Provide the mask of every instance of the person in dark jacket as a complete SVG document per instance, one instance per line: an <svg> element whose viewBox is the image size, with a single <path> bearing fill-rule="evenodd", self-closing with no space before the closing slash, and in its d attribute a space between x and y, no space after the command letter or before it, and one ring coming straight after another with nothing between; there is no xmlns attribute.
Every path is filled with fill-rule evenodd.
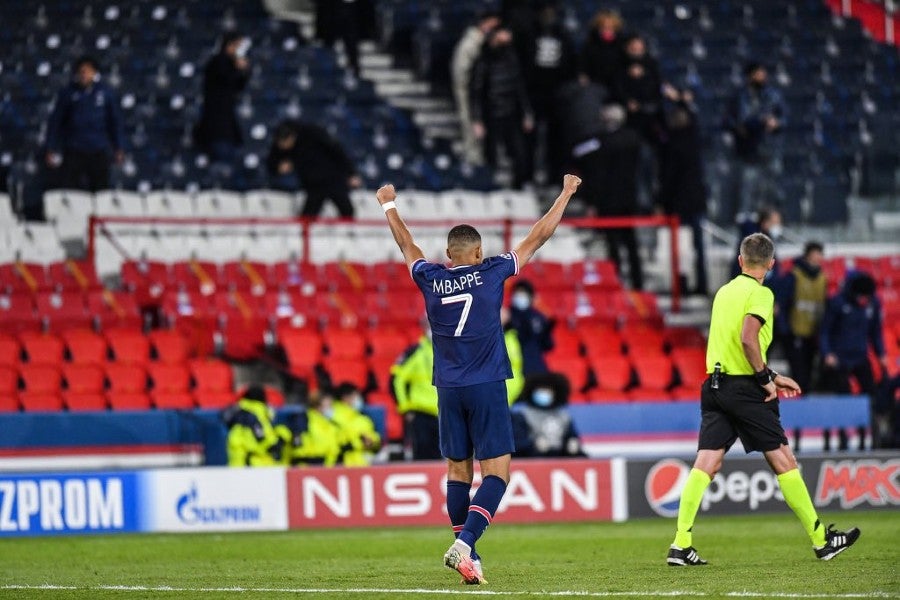
<svg viewBox="0 0 900 600"><path fill-rule="evenodd" d="M59 185L67 188L82 189L93 192L109 187L109 165L111 155L117 164L124 160L124 135L122 118L115 93L101 80L98 64L92 57L83 56L74 63L75 80L58 93L47 127L47 164L52 169L60 169Z"/></svg>
<svg viewBox="0 0 900 600"><path fill-rule="evenodd" d="M601 10L593 17L591 29L582 48L579 66L582 82L592 81L604 87L609 94L614 92L624 64L624 53L622 41L623 21L617 12L609 10Z"/></svg>
<svg viewBox="0 0 900 600"><path fill-rule="evenodd" d="M584 456L577 431L574 426L572 417L567 409L570 386L565 376L557 373L547 373L528 377L522 393L511 412L517 457L575 457Z"/></svg>
<svg viewBox="0 0 900 600"><path fill-rule="evenodd" d="M213 161L230 164L234 162L236 151L243 140L235 109L239 94L246 86L249 76L249 63L246 57L250 44L249 40L238 32L228 32L224 36L218 53L210 59L204 70L203 93L203 106L200 119L195 128L195 141L202 150L208 153Z"/></svg>
<svg viewBox="0 0 900 600"><path fill-rule="evenodd" d="M601 114L601 124L602 134L587 139L577 145L572 153L583 179L584 198L590 214L596 216L625 216L637 214L637 171L640 158L641 139L638 133L626 126L625 108L616 104L603 107ZM610 255L622 275L622 261L620 250L624 249L627 254L631 284L633 289L639 290L643 288L643 272L634 227L604 229Z"/></svg>
<svg viewBox="0 0 900 600"><path fill-rule="evenodd" d="M626 107L628 114L628 125L640 133L653 146L658 142L662 113L662 81L657 60L648 53L645 40L639 35L632 35L624 43L624 62L614 94Z"/></svg>
<svg viewBox="0 0 900 600"><path fill-rule="evenodd" d="M350 188L359 187L362 182L352 161L339 143L330 136L326 130L312 123L289 120L279 124L276 129L274 141L267 159L267 168L276 188L295 191L301 186L305 189L307 197L301 215L307 217L317 216L321 211L326 199L332 199L342 217L351 218L354 213L349 193Z"/></svg>
<svg viewBox="0 0 900 600"><path fill-rule="evenodd" d="M559 90L556 101L558 113L561 141L565 150L564 165L569 171L572 166L572 150L580 143L587 139L600 135L602 131L599 117L607 96L602 86L592 82L571 81L562 85Z"/></svg>
<svg viewBox="0 0 900 600"><path fill-rule="evenodd" d="M822 378L824 388L828 391L847 394L851 392L850 377L854 377L863 393L869 396L872 408L873 428L873 445L878 448L881 442L879 432L883 428L878 426L884 419L877 404L878 392L874 374L868 356L870 348L878 358L883 369L888 369L888 364L883 337L881 306L875 293L876 287L874 279L866 273L856 271L848 273L842 290L828 301L822 320L819 341L824 367Z"/></svg>
<svg viewBox="0 0 900 600"><path fill-rule="evenodd" d="M485 153L488 165L496 167L499 148L503 147L512 160L514 173L513 186L520 189L531 180L532 170L530 152L527 146L526 134L531 132L534 123L532 110L526 90L524 75L512 43L512 34L508 29L500 28L491 32L487 38L481 56L474 66L470 84L471 112L473 124L473 132L476 138L485 140Z"/></svg>
<svg viewBox="0 0 900 600"><path fill-rule="evenodd" d="M525 376L544 373L548 371L544 357L545 353L553 348L552 330L555 323L534 307L534 287L528 280L518 279L512 288L509 325L516 331L523 355L523 372Z"/></svg>
<svg viewBox="0 0 900 600"><path fill-rule="evenodd" d="M682 223L691 227L695 257L696 286L692 292L703 295L708 294L708 285L702 225L707 213L707 197L702 156L702 142L696 112L691 91L682 91L670 86L664 86L665 95L674 104L666 116L666 129L660 148L659 191L659 203L666 214L677 215Z"/></svg>
<svg viewBox="0 0 900 600"><path fill-rule="evenodd" d="M536 33L529 39L527 61L524 65L529 98L535 114L535 152L541 157L546 181L554 181L563 176L564 166L562 162L564 152L560 138L557 110L557 96L559 88L576 75L574 46L559 18L557 7L554 2L548 2L542 6L538 15Z"/></svg>

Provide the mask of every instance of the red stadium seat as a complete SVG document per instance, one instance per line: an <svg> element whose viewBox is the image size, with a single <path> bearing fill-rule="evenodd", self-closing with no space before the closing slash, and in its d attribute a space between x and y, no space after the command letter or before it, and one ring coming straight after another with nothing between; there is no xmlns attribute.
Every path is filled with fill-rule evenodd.
<svg viewBox="0 0 900 600"><path fill-rule="evenodd" d="M49 324L49 329L54 332L59 333L67 329L76 328L90 328L92 324L92 316L86 311L85 299L82 291L66 291L62 292L41 292L36 295L36 305L37 311L42 320Z"/></svg>
<svg viewBox="0 0 900 600"><path fill-rule="evenodd" d="M700 388L689 386L680 385L673 388L670 392L674 400L681 401L699 401L700 397Z"/></svg>
<svg viewBox="0 0 900 600"><path fill-rule="evenodd" d="M621 337L618 332L610 327L601 325L586 325L577 327L586 351L587 356L592 359L598 359L608 357L618 357L623 355L623 342Z"/></svg>
<svg viewBox="0 0 900 600"><path fill-rule="evenodd" d="M0 330L9 334L14 334L27 331L41 331L41 321L35 310L33 296L26 293L0 294Z"/></svg>
<svg viewBox="0 0 900 600"><path fill-rule="evenodd" d="M549 371L564 374L568 379L573 393L579 393L586 388L588 381L588 372L587 363L584 358L577 356L561 356L549 354L546 357Z"/></svg>
<svg viewBox="0 0 900 600"><path fill-rule="evenodd" d="M63 366L63 376L66 383L66 389L72 392L102 392L104 389L106 376L102 367L95 364L67 364Z"/></svg>
<svg viewBox="0 0 900 600"><path fill-rule="evenodd" d="M110 390L113 392L122 392L126 393L145 392L147 385L147 374L145 369L142 365L134 364L108 363L106 366L106 375Z"/></svg>
<svg viewBox="0 0 900 600"><path fill-rule="evenodd" d="M706 349L706 340L698 329L694 327L688 327L676 326L674 327L665 327L663 334L665 339L665 343L669 349L673 349L677 347L689 347Z"/></svg>
<svg viewBox="0 0 900 600"><path fill-rule="evenodd" d="M382 406L385 410L386 424L386 432L388 440L393 441L402 441L404 437L404 426L403 417L398 413L396 403L393 397L388 392L370 392L367 397L367 403L373 406Z"/></svg>
<svg viewBox="0 0 900 600"><path fill-rule="evenodd" d="M61 290L86 292L101 287L93 262L89 260L68 260L60 262L52 263L47 267L48 280L53 289Z"/></svg>
<svg viewBox="0 0 900 600"><path fill-rule="evenodd" d="M385 327L370 328L367 333L369 346L373 357L384 357L393 360L399 357L410 345L408 338L405 334L395 328Z"/></svg>
<svg viewBox="0 0 900 600"><path fill-rule="evenodd" d="M626 324L621 331L622 338L628 349L628 354L636 359L647 355L655 355L662 354L664 350L664 337L662 333L658 328L637 324Z"/></svg>
<svg viewBox="0 0 900 600"><path fill-rule="evenodd" d="M190 260L178 262L171 265L171 282L177 288L192 291L197 291L205 296L212 295L220 284L218 264L209 261Z"/></svg>
<svg viewBox="0 0 900 600"><path fill-rule="evenodd" d="M324 343L328 350L328 357L336 358L362 359L366 353L366 339L362 333L354 329L332 328L323 329L322 338Z"/></svg>
<svg viewBox="0 0 900 600"><path fill-rule="evenodd" d="M670 387L672 380L672 362L668 356L660 354L632 357L632 365L637 375L639 383L639 387L652 390L664 390Z"/></svg>
<svg viewBox="0 0 900 600"><path fill-rule="evenodd" d="M153 330L148 335L149 340L153 350L153 354L157 361L165 363L184 363L189 357L189 351L188 342L181 333L171 330Z"/></svg>
<svg viewBox="0 0 900 600"><path fill-rule="evenodd" d="M58 366L62 364L64 355L64 342L57 336L52 334L30 333L24 333L19 336L23 347L27 363L34 365L51 365Z"/></svg>
<svg viewBox="0 0 900 600"><path fill-rule="evenodd" d="M267 292L263 299L265 314L276 321L276 330L285 327L301 328L318 326L318 319L313 310L313 298L309 296L304 296L299 290L283 290Z"/></svg>
<svg viewBox="0 0 900 600"><path fill-rule="evenodd" d="M674 365L679 375L680 381L680 385L698 389L707 378L706 365L706 355L705 350L698 348L674 348L671 354Z"/></svg>
<svg viewBox="0 0 900 600"><path fill-rule="evenodd" d="M581 341L578 331L564 326L557 326L552 332L554 345L547 355L547 357L562 358L578 357L581 353Z"/></svg>
<svg viewBox="0 0 900 600"><path fill-rule="evenodd" d="M95 393L85 393L65 392L63 396L64 403L67 409L71 412L95 412L107 410L107 398L105 394L101 392Z"/></svg>
<svg viewBox="0 0 900 600"><path fill-rule="evenodd" d="M314 298L314 310L319 317L328 327L337 328L354 328L367 324L368 316L364 309L365 295L346 291L338 292L319 293Z"/></svg>
<svg viewBox="0 0 900 600"><path fill-rule="evenodd" d="M321 361L323 344L321 337L315 331L304 329L283 329L280 334L279 342L284 350L287 360L289 370L293 375L303 378L307 377L311 374L314 366Z"/></svg>
<svg viewBox="0 0 900 600"><path fill-rule="evenodd" d="M570 279L577 287L584 289L589 289L593 288L614 290L622 287L613 262L608 260L587 260L579 263L573 263L570 267L569 271Z"/></svg>
<svg viewBox="0 0 900 600"><path fill-rule="evenodd" d="M149 361L150 355L150 343L148 338L141 332L129 329L123 329L117 328L106 331L105 335L111 349L115 361L121 363L126 364L131 363L140 365L144 365Z"/></svg>
<svg viewBox="0 0 900 600"><path fill-rule="evenodd" d="M19 401L23 410L27 412L58 412L63 410L63 401L59 392L28 392L26 391L19 394Z"/></svg>
<svg viewBox="0 0 900 600"><path fill-rule="evenodd" d="M269 266L264 263L249 261L236 261L223 264L221 271L221 280L227 289L235 289L248 292L255 296L264 294L267 288L271 284Z"/></svg>
<svg viewBox="0 0 900 600"><path fill-rule="evenodd" d="M102 364L108 359L108 345L104 337L88 329L75 329L64 332L62 336L71 362L77 364Z"/></svg>
<svg viewBox="0 0 900 600"><path fill-rule="evenodd" d="M0 289L7 293L24 293L31 294L50 289L50 283L44 266L36 263L14 262L0 265Z"/></svg>
<svg viewBox="0 0 900 600"><path fill-rule="evenodd" d="M619 393L623 393L629 386L632 380L632 369L631 364L625 356L621 355L610 355L602 357L591 359L589 364L595 375L599 390ZM591 390L592 395L595 390Z"/></svg>
<svg viewBox="0 0 900 600"><path fill-rule="evenodd" d="M201 409L214 410L219 410L229 406L238 400L236 392L230 391L226 392L218 391L204 391L196 390L194 393L194 401L197 407Z"/></svg>
<svg viewBox="0 0 900 600"><path fill-rule="evenodd" d="M139 306L159 305L163 292L170 283L169 268L166 263L155 261L126 261L121 267L121 279L123 287L130 292Z"/></svg>
<svg viewBox="0 0 900 600"><path fill-rule="evenodd" d="M19 403L19 399L17 394L8 395L0 392L0 413L18 412L21 407Z"/></svg>
<svg viewBox="0 0 900 600"><path fill-rule="evenodd" d="M151 399L153 404L157 409L166 410L190 410L195 408L194 396L188 391L180 392L155 391L151 393Z"/></svg>
<svg viewBox="0 0 900 600"><path fill-rule="evenodd" d="M0 412L11 412L18 411L20 407L18 399L19 373L15 369L10 366L0 366Z"/></svg>
<svg viewBox="0 0 900 600"><path fill-rule="evenodd" d="M409 271L406 263L396 261L374 263L369 270L369 287L383 292L392 287L398 282L409 281L410 285L414 285L410 279Z"/></svg>
<svg viewBox="0 0 900 600"><path fill-rule="evenodd" d="M231 367L228 363L217 359L209 358L191 360L188 365L194 382L195 388L199 391L203 391L226 392L233 393L233 375Z"/></svg>
<svg viewBox="0 0 900 600"><path fill-rule="evenodd" d="M322 280L329 291L352 292L362 292L372 280L369 271L369 266L363 263L346 261L326 262L322 267Z"/></svg>
<svg viewBox="0 0 900 600"><path fill-rule="evenodd" d="M136 295L129 292L115 292L108 290L93 290L88 293L87 298L88 311L98 320L101 329L105 330L114 328L133 329L140 329L142 325L142 318Z"/></svg>
<svg viewBox="0 0 900 600"><path fill-rule="evenodd" d="M360 358L337 358L326 356L323 360L323 366L330 377L333 385L337 385L343 382L348 382L353 384L361 390L367 390L369 381L368 366L364 359Z"/></svg>
<svg viewBox="0 0 900 600"><path fill-rule="evenodd" d="M151 408L150 397L144 392L116 392L110 391L107 395L108 402L112 410L121 411L145 411Z"/></svg>
<svg viewBox="0 0 900 600"><path fill-rule="evenodd" d="M670 402L673 398L668 390L661 388L636 387L630 390L627 393L630 400L640 402Z"/></svg>
<svg viewBox="0 0 900 600"><path fill-rule="evenodd" d="M320 286L318 269L315 264L296 261L288 261L274 264L271 270L272 277L278 286L301 290L308 294L314 293Z"/></svg>
<svg viewBox="0 0 900 600"><path fill-rule="evenodd" d="M57 367L49 365L39 365L25 364L20 366L20 374L24 387L25 392L33 394L58 394L61 390L61 383L62 379L60 371Z"/></svg>
<svg viewBox="0 0 900 600"><path fill-rule="evenodd" d="M390 358L385 356L379 357L374 356L369 358L368 364L370 372L373 374L378 391L390 392L391 368L396 361L396 358Z"/></svg>
<svg viewBox="0 0 900 600"><path fill-rule="evenodd" d="M531 282L535 287L537 298L549 290L571 289L574 283L570 280L568 270L564 264L558 262L539 260L533 260L528 263L520 271L519 279L525 279Z"/></svg>
<svg viewBox="0 0 900 600"><path fill-rule="evenodd" d="M147 368L147 373L151 382L153 392L187 392L190 385L190 373L187 367L183 364L150 363Z"/></svg>
<svg viewBox="0 0 900 600"><path fill-rule="evenodd" d="M22 352L21 345L15 337L4 333L0 333L0 365L17 365L21 359Z"/></svg>

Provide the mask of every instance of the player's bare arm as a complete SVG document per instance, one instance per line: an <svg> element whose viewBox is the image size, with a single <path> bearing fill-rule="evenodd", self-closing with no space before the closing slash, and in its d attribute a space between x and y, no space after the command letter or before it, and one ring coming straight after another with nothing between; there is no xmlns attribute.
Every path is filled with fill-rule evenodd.
<svg viewBox="0 0 900 600"><path fill-rule="evenodd" d="M385 211L388 223L393 236L401 251L409 268L415 261L424 258L422 250L415 242L409 230L399 214L394 203L397 197L393 184L386 184L377 190L376 199Z"/></svg>
<svg viewBox="0 0 900 600"><path fill-rule="evenodd" d="M552 236L560 222L569 201L581 183L581 179L575 175L567 174L564 178L562 191L546 214L537 221L526 236L513 250L517 253L519 268L523 267L532 257L539 248Z"/></svg>

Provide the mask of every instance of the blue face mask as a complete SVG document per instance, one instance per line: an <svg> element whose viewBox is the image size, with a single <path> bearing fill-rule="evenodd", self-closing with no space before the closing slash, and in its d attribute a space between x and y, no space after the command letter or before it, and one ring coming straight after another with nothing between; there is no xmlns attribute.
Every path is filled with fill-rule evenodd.
<svg viewBox="0 0 900 600"><path fill-rule="evenodd" d="M531 298L528 293L524 292L514 292L511 298L511 303L513 307L519 310L525 310L529 308L531 304Z"/></svg>
<svg viewBox="0 0 900 600"><path fill-rule="evenodd" d="M535 389L532 395L532 400L533 404L539 407L548 407L553 404L554 399L554 395L551 390L544 388Z"/></svg>

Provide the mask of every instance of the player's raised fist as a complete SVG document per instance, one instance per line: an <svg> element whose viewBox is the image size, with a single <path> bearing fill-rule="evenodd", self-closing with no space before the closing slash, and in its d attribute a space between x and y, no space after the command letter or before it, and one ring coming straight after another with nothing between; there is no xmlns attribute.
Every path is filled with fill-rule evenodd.
<svg viewBox="0 0 900 600"><path fill-rule="evenodd" d="M378 189L376 193L376 197L380 204L384 204L391 201L395 200L397 195L394 186L391 184L386 184Z"/></svg>
<svg viewBox="0 0 900 600"><path fill-rule="evenodd" d="M564 180L563 184L564 190L570 193L574 193L577 189L581 182L581 178L571 174L567 174L564 176Z"/></svg>

